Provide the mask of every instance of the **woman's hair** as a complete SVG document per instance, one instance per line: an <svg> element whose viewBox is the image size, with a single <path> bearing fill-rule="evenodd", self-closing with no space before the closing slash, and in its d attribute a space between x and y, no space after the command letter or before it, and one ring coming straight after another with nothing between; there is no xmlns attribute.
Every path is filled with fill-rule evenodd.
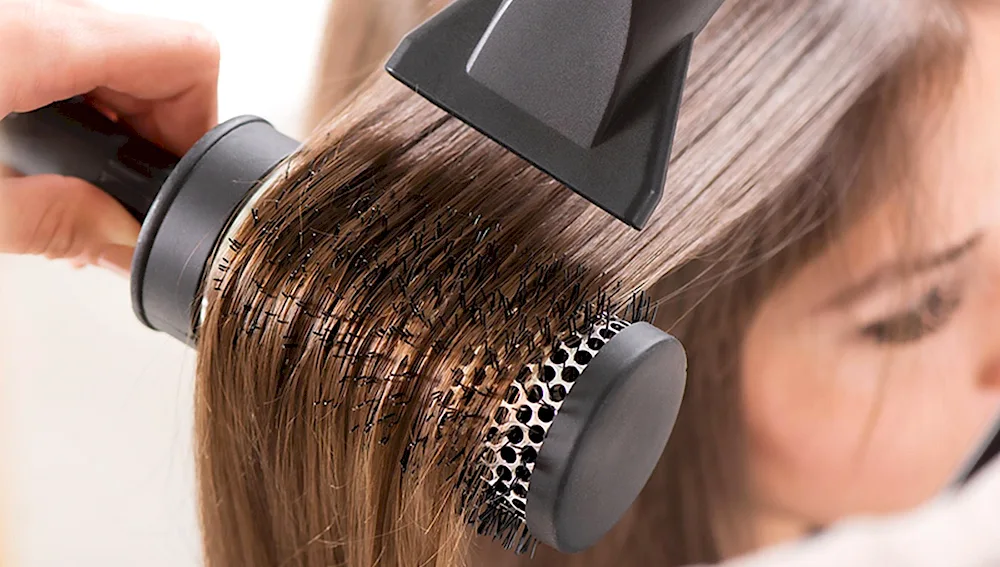
<svg viewBox="0 0 1000 567"><path fill-rule="evenodd" d="M565 558L540 548L534 560L566 565L673 565L710 561L753 545L740 526L753 504L748 493L739 385L741 339L760 301L793 270L818 252L878 198L907 181L907 138L913 133L909 108L959 65L963 35L958 10L946 0L728 0L696 41L664 198L645 231L633 231L382 74L317 102L319 109L333 109L299 151L266 180L259 198L223 249L206 290L207 310L200 328L197 395L198 475L208 566L459 565L474 551L465 487L475 472L488 420L517 374L547 354L553 340L594 321L596 310L628 304L636 292L645 292L657 308L655 323L683 341L689 358L688 386L674 433L651 481L621 523L597 547ZM355 35L328 33L325 84L363 75L425 11L426 2L344 0L333 5L329 31L357 27ZM474 564L508 564L529 560L485 545ZM369 49L363 45L369 36L383 39Z"/></svg>
<svg viewBox="0 0 1000 567"><path fill-rule="evenodd" d="M371 77L372 73L380 66L406 33L446 4L446 0L331 0L328 10L328 19L318 59L316 79L313 85L312 100L305 117L310 128L323 121L332 109L338 108Z"/></svg>

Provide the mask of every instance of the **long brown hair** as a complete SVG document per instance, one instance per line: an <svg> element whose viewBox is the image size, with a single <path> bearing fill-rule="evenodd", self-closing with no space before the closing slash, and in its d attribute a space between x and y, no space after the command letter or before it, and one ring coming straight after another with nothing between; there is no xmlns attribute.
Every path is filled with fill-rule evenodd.
<svg viewBox="0 0 1000 567"><path fill-rule="evenodd" d="M223 250L205 292L208 307L200 329L197 404L199 475L206 554L210 567L258 565L460 565L468 555L471 531L461 513L457 480L476 457L486 420L517 373L547 348L539 336L558 335L578 323L601 293L620 305L637 290L647 291L658 305L657 324L682 339L689 355L689 386L675 432L654 476L624 521L591 551L565 558L540 549L535 561L569 565L672 565L710 561L753 545L739 525L749 511L737 374L742 334L758 303L779 280L825 245L887 188L900 185L891 172L905 172L906 126L896 108L917 95L921 81L938 84L930 69L955 68L962 38L959 13L947 1L789 0L731 0L725 4L697 41L664 199L648 228L640 233L625 228L523 162L386 77L372 79L346 101L317 103L336 106L296 155L273 174ZM521 561L485 545L476 564ZM329 34L345 54L361 50ZM424 1L395 6L423 14ZM331 28L343 23L336 3ZM350 56L363 67L372 58Z"/></svg>

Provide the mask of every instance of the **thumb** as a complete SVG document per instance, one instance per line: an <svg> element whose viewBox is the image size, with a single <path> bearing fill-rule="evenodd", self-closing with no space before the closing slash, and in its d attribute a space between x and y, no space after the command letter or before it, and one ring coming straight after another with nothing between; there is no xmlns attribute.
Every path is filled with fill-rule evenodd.
<svg viewBox="0 0 1000 567"><path fill-rule="evenodd" d="M69 259L80 265L90 264L103 266L123 274L128 274L132 251L136 244L140 225L116 200L83 180L55 175L39 175L19 178L0 178L0 254L40 255L53 259Z"/></svg>

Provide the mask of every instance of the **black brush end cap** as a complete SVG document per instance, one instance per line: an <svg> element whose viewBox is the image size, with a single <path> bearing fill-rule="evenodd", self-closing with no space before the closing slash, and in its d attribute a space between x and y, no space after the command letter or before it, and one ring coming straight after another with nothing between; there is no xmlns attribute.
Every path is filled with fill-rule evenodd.
<svg viewBox="0 0 1000 567"><path fill-rule="evenodd" d="M143 223L132 265L131 290L135 315L145 326L164 332L185 343L194 345L203 279L220 239L248 197L267 173L298 148L299 142L279 132L267 120L254 116L238 116L217 126L204 135L180 160L163 184Z"/></svg>
<svg viewBox="0 0 1000 567"><path fill-rule="evenodd" d="M627 327L605 345L586 368L562 405L543 443L533 472L526 503L526 521L533 537L561 552L574 553L590 547L605 535L620 520L644 487L664 450L676 420L686 384L686 356L680 341L650 324L640 322Z"/></svg>

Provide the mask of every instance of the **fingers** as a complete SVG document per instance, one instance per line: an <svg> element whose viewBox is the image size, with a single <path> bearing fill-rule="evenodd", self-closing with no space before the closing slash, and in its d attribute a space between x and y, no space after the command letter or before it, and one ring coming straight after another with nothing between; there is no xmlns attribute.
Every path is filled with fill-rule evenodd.
<svg viewBox="0 0 1000 567"><path fill-rule="evenodd" d="M114 119L126 122L141 136L160 145L177 156L181 156L211 128L218 122L215 103L216 93L214 86L209 94L196 96L191 92L186 96L170 99L153 101L137 98L128 94L105 88L99 88L89 93L89 100L96 106Z"/></svg>
<svg viewBox="0 0 1000 567"><path fill-rule="evenodd" d="M200 26L166 19L117 13L80 4L74 1L0 0L0 115L13 111L30 111L50 103L101 88L97 95L111 106L118 104L123 115L137 115L140 123L132 125L144 136L154 140L175 153L181 154L217 121L216 104L219 63L219 49L214 37Z"/></svg>
<svg viewBox="0 0 1000 567"><path fill-rule="evenodd" d="M127 274L140 226L118 202L95 187L79 179L50 175L0 179L0 253L41 255L53 259L68 259L80 264L97 265Z"/></svg>
<svg viewBox="0 0 1000 567"><path fill-rule="evenodd" d="M217 122L218 46L211 34L194 24L107 11L86 0L0 0L0 118L12 111L27 112L59 100L86 93L99 109L114 118L127 121L139 134L180 156ZM84 181L56 176L9 178L0 171L0 253L33 254L69 260L77 264L97 264L127 272L140 225L113 199Z"/></svg>

